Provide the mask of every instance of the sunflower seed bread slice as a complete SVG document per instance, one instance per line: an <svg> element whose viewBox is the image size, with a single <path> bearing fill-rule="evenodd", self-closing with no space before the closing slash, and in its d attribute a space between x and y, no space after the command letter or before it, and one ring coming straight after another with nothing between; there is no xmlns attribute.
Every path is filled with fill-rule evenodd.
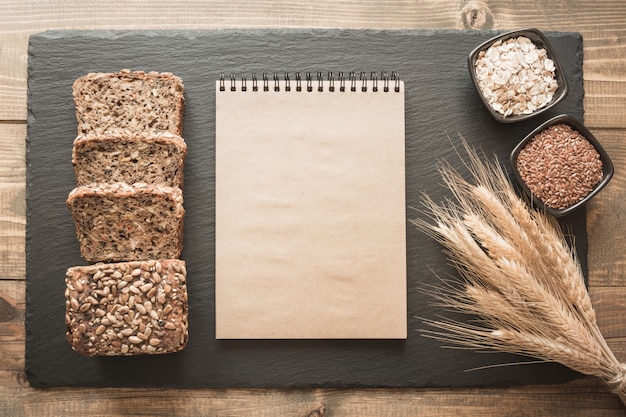
<svg viewBox="0 0 626 417"><path fill-rule="evenodd" d="M75 266L67 270L65 281L66 313L65 318L67 339L74 350L84 355L127 356L145 354L162 354L180 351L186 346L188 339L188 303L185 262L177 259L166 259L108 264L101 263L87 266Z"/></svg>
<svg viewBox="0 0 626 417"><path fill-rule="evenodd" d="M125 261L172 258L179 258L182 251L183 241L183 223L185 214L182 191L176 187L169 187L158 184L135 183L131 185L121 182L116 183L100 183L77 187L71 191L66 202L74 221L81 254L89 262L102 262Z"/></svg>
<svg viewBox="0 0 626 417"><path fill-rule="evenodd" d="M182 136L183 117L185 104L184 95L184 87L181 79L171 73L132 71L127 69L114 73L90 73L74 81L73 94L78 125L78 135L122 133L127 132L169 132Z"/></svg>
<svg viewBox="0 0 626 417"><path fill-rule="evenodd" d="M178 135L167 132L146 134L132 133L81 135L74 140L72 159L78 186L106 182L124 182L131 184L139 182L163 184L172 187L183 188L184 165L187 148L185 141Z"/></svg>

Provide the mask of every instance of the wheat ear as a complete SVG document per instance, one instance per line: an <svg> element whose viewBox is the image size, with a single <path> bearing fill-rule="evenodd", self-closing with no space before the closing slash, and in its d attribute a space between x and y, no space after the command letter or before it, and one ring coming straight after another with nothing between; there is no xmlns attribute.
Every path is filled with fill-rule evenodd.
<svg viewBox="0 0 626 417"><path fill-rule="evenodd" d="M443 163L439 169L445 184L455 197L438 205L428 195L423 198L425 219L413 219L412 223L443 245L444 251L462 279L460 284L434 288L429 291L439 306L469 314L478 319L477 325L447 320L424 320L432 329L423 330L423 334L464 348L489 349L533 357L542 361L558 362L581 373L602 378L626 405L626 365L619 362L609 348L596 323L595 314L578 260L555 219L532 207L518 196L506 173L498 161L485 161L463 141L468 156L466 165L470 173L470 180L465 180L451 165Z"/></svg>

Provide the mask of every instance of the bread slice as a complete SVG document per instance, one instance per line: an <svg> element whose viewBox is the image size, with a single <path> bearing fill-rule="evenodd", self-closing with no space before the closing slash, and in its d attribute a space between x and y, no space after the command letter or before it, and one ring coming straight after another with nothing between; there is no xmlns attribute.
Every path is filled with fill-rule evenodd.
<svg viewBox="0 0 626 417"><path fill-rule="evenodd" d="M90 73L74 81L73 94L78 125L78 135L99 134L112 134L122 132L169 132L182 136L183 117L185 104L184 95L184 86L180 78L170 73L133 71L126 69L116 73Z"/></svg>
<svg viewBox="0 0 626 417"><path fill-rule="evenodd" d="M182 191L178 188L156 184L136 183L132 185L120 182L111 184L103 183L77 187L71 191L66 202L74 220L81 254L87 261L94 262L126 261L171 258L179 258L182 250L183 240L183 224L185 212L183 205Z"/></svg>
<svg viewBox="0 0 626 417"><path fill-rule="evenodd" d="M186 266L184 261L176 259L166 259L108 264L101 263L93 265L72 267L67 270L65 282L67 340L75 351L87 356L104 355L119 355L160 354L180 351L186 346L188 339L188 299L186 283Z"/></svg>
<svg viewBox="0 0 626 417"><path fill-rule="evenodd" d="M73 149L72 160L78 186L95 183L110 182L125 182L130 184L138 182L153 183L158 183L173 187L183 188L184 163L187 150L187 145L181 137L170 132L149 134L129 133L110 135L99 135L80 136L75 139Z"/></svg>

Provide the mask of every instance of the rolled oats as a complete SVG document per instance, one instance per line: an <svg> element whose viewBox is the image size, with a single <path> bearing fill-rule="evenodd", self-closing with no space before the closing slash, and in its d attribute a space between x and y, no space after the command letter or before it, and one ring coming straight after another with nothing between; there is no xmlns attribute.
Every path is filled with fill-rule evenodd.
<svg viewBox="0 0 626 417"><path fill-rule="evenodd" d="M546 50L538 47L527 37L522 36L502 41L498 41L485 50L479 52L475 65L475 76L480 90L493 110L504 116L529 114L545 106L551 102L558 87L553 60L548 56Z"/></svg>

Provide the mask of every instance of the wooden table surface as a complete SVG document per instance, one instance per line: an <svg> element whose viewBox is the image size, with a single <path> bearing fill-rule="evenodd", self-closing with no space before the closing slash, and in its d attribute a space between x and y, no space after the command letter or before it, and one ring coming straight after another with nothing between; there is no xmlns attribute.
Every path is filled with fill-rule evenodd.
<svg viewBox="0 0 626 417"><path fill-rule="evenodd" d="M301 2L297 0L268 1L262 0L196 1L171 0L167 2L94 0L79 1L57 0L38 1L20 0L0 0L0 192L0 416L127 416L131 415L302 416L615 416L625 415L626 408L595 378L585 378L563 385L483 389L365 389L247 390L69 389L32 389L24 375L25 255L25 155L28 39L31 34L50 29L203 29L263 27L372 28L395 29L508 29L536 27L542 30L577 31L584 36L585 123L609 152L616 166L614 180L590 204L588 213L589 253L589 288L601 329L618 358L626 359L626 201L626 8L623 0L483 0L434 0L390 1L364 0Z"/></svg>

